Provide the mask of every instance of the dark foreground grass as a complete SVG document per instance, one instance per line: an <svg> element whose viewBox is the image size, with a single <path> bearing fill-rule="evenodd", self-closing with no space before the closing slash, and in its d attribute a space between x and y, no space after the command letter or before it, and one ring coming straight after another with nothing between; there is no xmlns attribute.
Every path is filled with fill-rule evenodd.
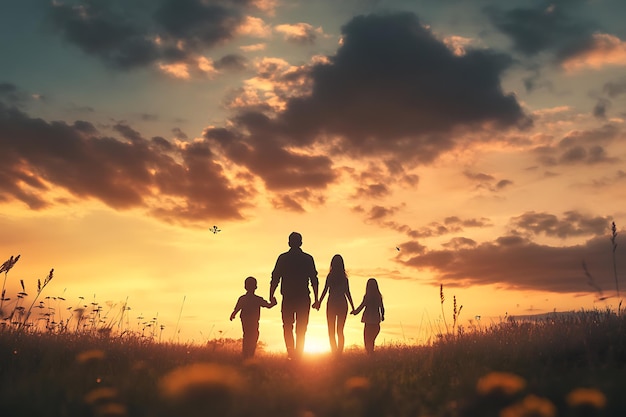
<svg viewBox="0 0 626 417"><path fill-rule="evenodd" d="M340 359L327 356L306 357L299 362L290 362L284 356L260 353L253 361L242 362L237 351L178 344L160 344L133 337L121 338L70 334L31 334L8 330L0 333L0 416L179 416L273 416L278 417L365 416L496 416L504 417L542 416L626 416L626 318L607 311L586 311L531 323L511 321L441 340L431 346L387 346L378 349L373 357L368 357L360 350L346 352Z"/></svg>

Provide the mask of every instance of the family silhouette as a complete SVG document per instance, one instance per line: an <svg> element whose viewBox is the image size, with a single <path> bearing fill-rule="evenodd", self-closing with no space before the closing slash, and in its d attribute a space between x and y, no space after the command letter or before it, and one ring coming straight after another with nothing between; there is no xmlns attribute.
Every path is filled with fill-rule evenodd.
<svg viewBox="0 0 626 417"><path fill-rule="evenodd" d="M356 315L363 310L361 321L364 325L364 343L366 352L371 355L374 351L375 341L380 331L380 323L384 320L385 310L376 278L371 278L367 281L365 294L360 305L355 309L343 258L339 253L333 256L322 294L318 298L319 286L318 275L313 257L302 250L302 234L293 231L288 238L289 250L279 255L271 275L269 302L254 293L257 288L257 280L253 277L246 278L244 282L246 293L239 298L230 317L232 321L240 311L243 333L242 354L245 359L254 356L259 336L260 307L271 308L277 304L275 293L279 285L282 297L281 310L285 345L288 359L299 359L304 351L305 339L311 307L318 311L324 299L328 294L326 314L330 347L333 354L341 355L345 346L344 329L348 313L348 302L351 308L351 314ZM314 300L311 304L311 288L313 292Z"/></svg>

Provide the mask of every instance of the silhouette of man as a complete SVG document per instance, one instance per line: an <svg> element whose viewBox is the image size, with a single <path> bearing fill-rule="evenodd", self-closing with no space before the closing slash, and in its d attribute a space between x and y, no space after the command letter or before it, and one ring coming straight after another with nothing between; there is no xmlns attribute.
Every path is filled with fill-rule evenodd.
<svg viewBox="0 0 626 417"><path fill-rule="evenodd" d="M272 274L270 286L270 301L275 302L274 294L280 281L281 285L282 302L281 307L285 344L289 358L300 357L303 352L311 304L309 282L313 290L315 300L314 305L318 308L318 278L313 257L301 250L302 236L296 232L291 232L288 242L290 247L289 251L281 254L278 258ZM293 332L295 322L295 347Z"/></svg>

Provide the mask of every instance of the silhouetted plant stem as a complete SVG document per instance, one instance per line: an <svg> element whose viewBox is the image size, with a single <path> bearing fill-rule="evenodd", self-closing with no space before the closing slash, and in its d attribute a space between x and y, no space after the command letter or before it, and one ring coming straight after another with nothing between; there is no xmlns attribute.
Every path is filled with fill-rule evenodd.
<svg viewBox="0 0 626 417"><path fill-rule="evenodd" d="M39 278L38 281L37 293L30 306L26 311L23 322L18 327L22 327L26 325L31 313L31 311L40 294L41 294L46 285L51 281L53 277L53 273L54 269L51 269L48 275L44 278L43 285Z"/></svg>
<svg viewBox="0 0 626 417"><path fill-rule="evenodd" d="M0 273L4 272L4 277L1 295L0 302L0 313L2 312L3 302L4 304L6 291L5 289L7 277L9 270L12 269L19 259L21 255L18 254L16 258L12 256L0 266Z"/></svg>
<svg viewBox="0 0 626 417"><path fill-rule="evenodd" d="M181 307L178 318L175 330L174 329L174 334L176 337L178 329L180 320L181 318L184 305L186 299L186 295L185 295L182 302Z"/></svg>
<svg viewBox="0 0 626 417"><path fill-rule="evenodd" d="M449 330L447 324L445 316L445 314L443 306L445 299L445 297L443 291L443 284L440 284L440 298L442 314L443 319L445 328L446 328L446 334L449 334Z"/></svg>
<svg viewBox="0 0 626 417"><path fill-rule="evenodd" d="M612 222L611 230L612 232L611 236L612 248L612 255L614 274L616 289L616 293L618 300L620 297L618 279L617 273L616 262L616 250L617 246L616 239L617 235L616 226L615 222Z"/></svg>

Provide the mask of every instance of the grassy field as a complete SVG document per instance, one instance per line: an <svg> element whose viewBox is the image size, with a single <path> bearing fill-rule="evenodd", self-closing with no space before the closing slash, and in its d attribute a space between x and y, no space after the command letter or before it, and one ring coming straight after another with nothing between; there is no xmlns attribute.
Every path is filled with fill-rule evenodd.
<svg viewBox="0 0 626 417"><path fill-rule="evenodd" d="M348 351L340 359L322 355L305 357L299 362L288 361L283 355L260 352L254 360L245 362L240 359L237 346L223 347L220 343L198 346L155 342L154 338L76 333L58 334L6 328L0 332L0 416L291 416L300 417L333 416L622 416L626 415L626 316L598 310L545 318L531 323L510 320L493 326L448 336L429 346L382 346L370 358L360 349Z"/></svg>

